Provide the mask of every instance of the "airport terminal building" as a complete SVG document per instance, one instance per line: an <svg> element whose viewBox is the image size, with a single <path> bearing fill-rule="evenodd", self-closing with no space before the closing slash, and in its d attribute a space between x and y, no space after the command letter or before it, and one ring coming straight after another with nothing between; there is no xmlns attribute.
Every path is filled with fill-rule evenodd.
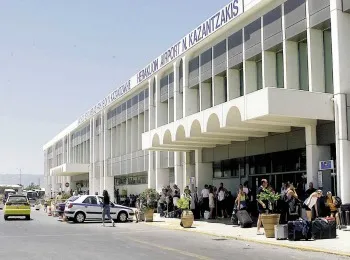
<svg viewBox="0 0 350 260"><path fill-rule="evenodd" d="M303 183L312 182L326 191L331 190L343 199L343 203L350 203L350 171L350 104L350 50L350 0L234 0L172 46L112 93L99 102L76 121L44 145L46 190L56 192L60 190L77 190L101 193L106 188L112 195L116 189L125 194L137 194L149 187L158 189L176 183L182 191L186 185L196 186L200 189L206 184L217 185L221 182L234 193L240 184L247 180L252 189L256 188L262 178L266 178L278 190L283 182Z"/></svg>

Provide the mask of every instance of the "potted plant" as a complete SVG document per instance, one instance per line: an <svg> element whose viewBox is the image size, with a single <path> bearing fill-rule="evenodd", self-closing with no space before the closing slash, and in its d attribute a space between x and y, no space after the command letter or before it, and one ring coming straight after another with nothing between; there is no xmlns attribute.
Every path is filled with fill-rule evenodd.
<svg viewBox="0 0 350 260"><path fill-rule="evenodd" d="M264 201L268 203L266 210L266 214L261 214L261 219L265 232L265 236L268 238L274 238L275 236L275 231L274 227L279 224L280 218L280 214L276 214L274 211L276 202L280 199L280 194L278 194L268 189L265 189L264 191L257 196L260 201Z"/></svg>
<svg viewBox="0 0 350 260"><path fill-rule="evenodd" d="M190 210L190 206L191 198L187 197L181 197L177 202L177 207L181 209L182 209L180 225L185 228L189 228L192 226L194 219L194 217L192 211Z"/></svg>
<svg viewBox="0 0 350 260"><path fill-rule="evenodd" d="M140 205L141 203L140 208L144 215L146 223L147 222L152 222L153 220L153 215L154 211L157 207L158 199L158 194L156 190L154 189L147 189L139 195Z"/></svg>

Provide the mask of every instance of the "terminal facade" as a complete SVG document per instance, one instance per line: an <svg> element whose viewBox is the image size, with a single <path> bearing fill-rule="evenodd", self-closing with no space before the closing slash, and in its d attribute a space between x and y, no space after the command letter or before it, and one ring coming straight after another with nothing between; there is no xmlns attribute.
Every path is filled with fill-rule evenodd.
<svg viewBox="0 0 350 260"><path fill-rule="evenodd" d="M348 57L350 42L350 0L234 0L170 48L124 84L97 104L80 118L44 145L46 190L54 192L76 190L101 193L106 188L112 195L117 188L120 194L138 194L148 187L159 189L176 183L181 190L188 185L202 189L206 183L217 186L221 183L235 194L239 184L247 180L254 191L262 178L268 179L273 187L279 190L283 182L304 183L313 182L315 187L321 187L326 191L330 190L342 198L344 203L350 201L350 142L349 121L350 61ZM329 161L328 166L334 162L334 167L327 167L320 171L321 161Z"/></svg>

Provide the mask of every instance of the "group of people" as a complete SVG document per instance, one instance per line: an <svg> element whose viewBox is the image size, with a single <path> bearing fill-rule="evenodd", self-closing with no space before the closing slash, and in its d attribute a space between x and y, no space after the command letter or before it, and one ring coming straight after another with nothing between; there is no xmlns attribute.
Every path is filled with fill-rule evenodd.
<svg viewBox="0 0 350 260"><path fill-rule="evenodd" d="M268 201L259 198L259 195L267 191L274 192L273 188L269 184L267 179L261 180L261 185L258 189L257 194L257 207L259 215L257 225L257 234L263 234L260 230L262 224L260 215L273 210L281 214L281 218L280 221L285 223L289 221L293 221L301 217L303 217L310 221L320 217L333 217L336 219L337 225L340 225L338 210L341 205L341 201L339 197L333 196L331 192L329 191L324 195L322 190L316 190L314 187L312 181L309 185L308 189L304 192L304 190L297 190L292 183L287 182L282 185L280 194L280 198L274 206ZM302 216L304 211L306 216Z"/></svg>

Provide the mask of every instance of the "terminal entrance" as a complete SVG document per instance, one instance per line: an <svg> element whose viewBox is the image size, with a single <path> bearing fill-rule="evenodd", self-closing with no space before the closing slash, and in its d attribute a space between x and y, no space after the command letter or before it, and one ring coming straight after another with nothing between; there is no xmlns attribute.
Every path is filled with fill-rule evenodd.
<svg viewBox="0 0 350 260"><path fill-rule="evenodd" d="M292 172L281 172L265 174L253 175L249 176L249 184L254 194L261 184L261 180L263 179L267 179L272 188L277 192L280 193L283 182L284 183L290 182L291 183L296 187L294 188L305 188L306 172L307 171L294 171Z"/></svg>

